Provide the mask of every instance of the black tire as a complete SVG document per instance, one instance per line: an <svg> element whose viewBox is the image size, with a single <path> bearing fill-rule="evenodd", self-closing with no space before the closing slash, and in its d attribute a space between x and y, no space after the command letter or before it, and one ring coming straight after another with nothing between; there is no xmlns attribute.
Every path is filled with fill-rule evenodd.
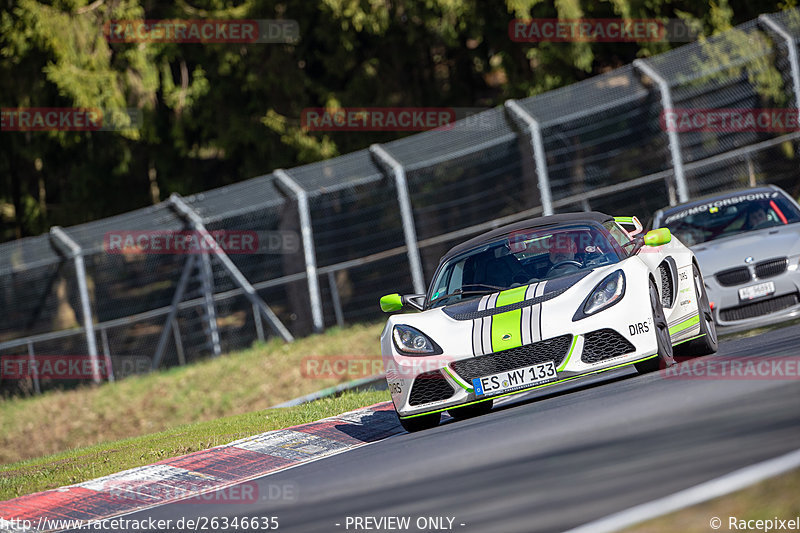
<svg viewBox="0 0 800 533"><path fill-rule="evenodd" d="M489 413L493 406L493 400L489 399L482 402L455 408L447 410L448 412L453 418L458 420L470 418L483 415Z"/></svg>
<svg viewBox="0 0 800 533"><path fill-rule="evenodd" d="M681 356L692 357L696 357L708 355L716 353L718 348L718 338L714 321L707 294L701 274L696 265L693 264L693 280L695 288L695 295L697 300L700 313L700 337L684 343L675 346L675 352Z"/></svg>
<svg viewBox="0 0 800 533"><path fill-rule="evenodd" d="M635 364L636 370L641 374L657 371L661 367L666 367L674 364L673 352L673 348L670 337L668 324L664 312L659 293L654 281L651 279L649 283L649 293L650 301L653 317L653 322L657 343L657 356L652 358Z"/></svg>
<svg viewBox="0 0 800 533"><path fill-rule="evenodd" d="M435 427L439 424L441 417L441 413L433 413L409 418L399 418L400 423L407 432L411 433Z"/></svg>

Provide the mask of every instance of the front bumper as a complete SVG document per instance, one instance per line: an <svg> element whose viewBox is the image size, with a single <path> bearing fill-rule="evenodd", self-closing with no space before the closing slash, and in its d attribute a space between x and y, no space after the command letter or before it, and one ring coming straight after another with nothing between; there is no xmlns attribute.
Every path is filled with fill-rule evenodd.
<svg viewBox="0 0 800 533"><path fill-rule="evenodd" d="M730 332L768 325L800 316L800 271L795 263L790 263L786 271L776 276L761 278L754 277L744 282L735 285L723 286L715 276L710 276L705 279L709 300L714 304L713 316L720 332ZM775 291L771 294L750 300L740 300L738 289L767 282L775 283Z"/></svg>
<svg viewBox="0 0 800 533"><path fill-rule="evenodd" d="M454 331L450 339L434 338L444 349L443 355L425 357L407 356L398 353L391 340L391 324L387 325L382 338L383 360L390 392L398 415L404 417L442 411L459 406L536 389L632 364L656 356L657 347L651 312L644 314L636 298L627 297L618 304L593 316L572 323L573 309L559 309L559 304L543 305L541 330L547 338L519 347L483 355L474 355L469 349L470 329L466 329L460 334L456 331L460 325L448 318L443 318ZM540 363L553 360L558 374L551 381L485 395L477 395L471 380Z"/></svg>

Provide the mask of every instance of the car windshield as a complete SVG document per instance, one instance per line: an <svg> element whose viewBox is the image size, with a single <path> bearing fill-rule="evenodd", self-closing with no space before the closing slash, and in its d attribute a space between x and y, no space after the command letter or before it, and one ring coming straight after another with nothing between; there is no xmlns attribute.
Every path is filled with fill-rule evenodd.
<svg viewBox="0 0 800 533"><path fill-rule="evenodd" d="M624 253L618 244L610 236L607 229L595 222L566 226L535 228L509 234L497 240L480 246L450 259L439 268L428 297L428 308L448 305L500 290L564 276L577 272L619 262Z"/></svg>
<svg viewBox="0 0 800 533"><path fill-rule="evenodd" d="M720 199L714 199L702 204L667 212L661 226L666 227L685 245L690 246L717 239L770 227L784 225L800 221L800 211L784 196L776 191L765 193L752 193Z"/></svg>

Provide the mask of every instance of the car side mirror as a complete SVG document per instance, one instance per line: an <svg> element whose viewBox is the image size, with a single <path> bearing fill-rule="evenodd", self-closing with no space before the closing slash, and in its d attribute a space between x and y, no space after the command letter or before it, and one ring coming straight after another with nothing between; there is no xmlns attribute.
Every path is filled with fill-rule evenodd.
<svg viewBox="0 0 800 533"><path fill-rule="evenodd" d="M401 295L397 293L393 293L380 298L380 307L383 312L388 313L398 311L407 305L419 310L423 310L423 304L417 301L417 299L424 298L425 294L419 294Z"/></svg>
<svg viewBox="0 0 800 533"><path fill-rule="evenodd" d="M653 247L660 246L671 242L672 236L670 230L667 228L658 228L660 229L655 229L648 232L644 235L644 245Z"/></svg>

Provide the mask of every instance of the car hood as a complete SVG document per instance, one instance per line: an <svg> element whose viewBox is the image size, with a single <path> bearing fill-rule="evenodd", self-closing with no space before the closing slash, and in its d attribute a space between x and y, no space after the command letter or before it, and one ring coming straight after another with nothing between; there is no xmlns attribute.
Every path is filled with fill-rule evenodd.
<svg viewBox="0 0 800 533"><path fill-rule="evenodd" d="M712 275L719 271L745 265L745 258L752 257L754 263L773 258L790 256L800 254L800 224L792 224L785 226L767 228L721 239L702 243L691 247L697 258L704 275Z"/></svg>
<svg viewBox="0 0 800 533"><path fill-rule="evenodd" d="M572 287L591 274L599 270L604 272L611 267L615 266L619 269L618 263L614 265L607 265L596 269L586 270L558 278L547 280L527 285L541 286L540 295L535 299L539 301L546 301L560 295L568 289ZM448 316L457 320L465 320L473 318L480 313L486 314L487 316L493 314L493 310L478 311L479 304L482 298L474 298L464 302L460 302L439 308Z"/></svg>

